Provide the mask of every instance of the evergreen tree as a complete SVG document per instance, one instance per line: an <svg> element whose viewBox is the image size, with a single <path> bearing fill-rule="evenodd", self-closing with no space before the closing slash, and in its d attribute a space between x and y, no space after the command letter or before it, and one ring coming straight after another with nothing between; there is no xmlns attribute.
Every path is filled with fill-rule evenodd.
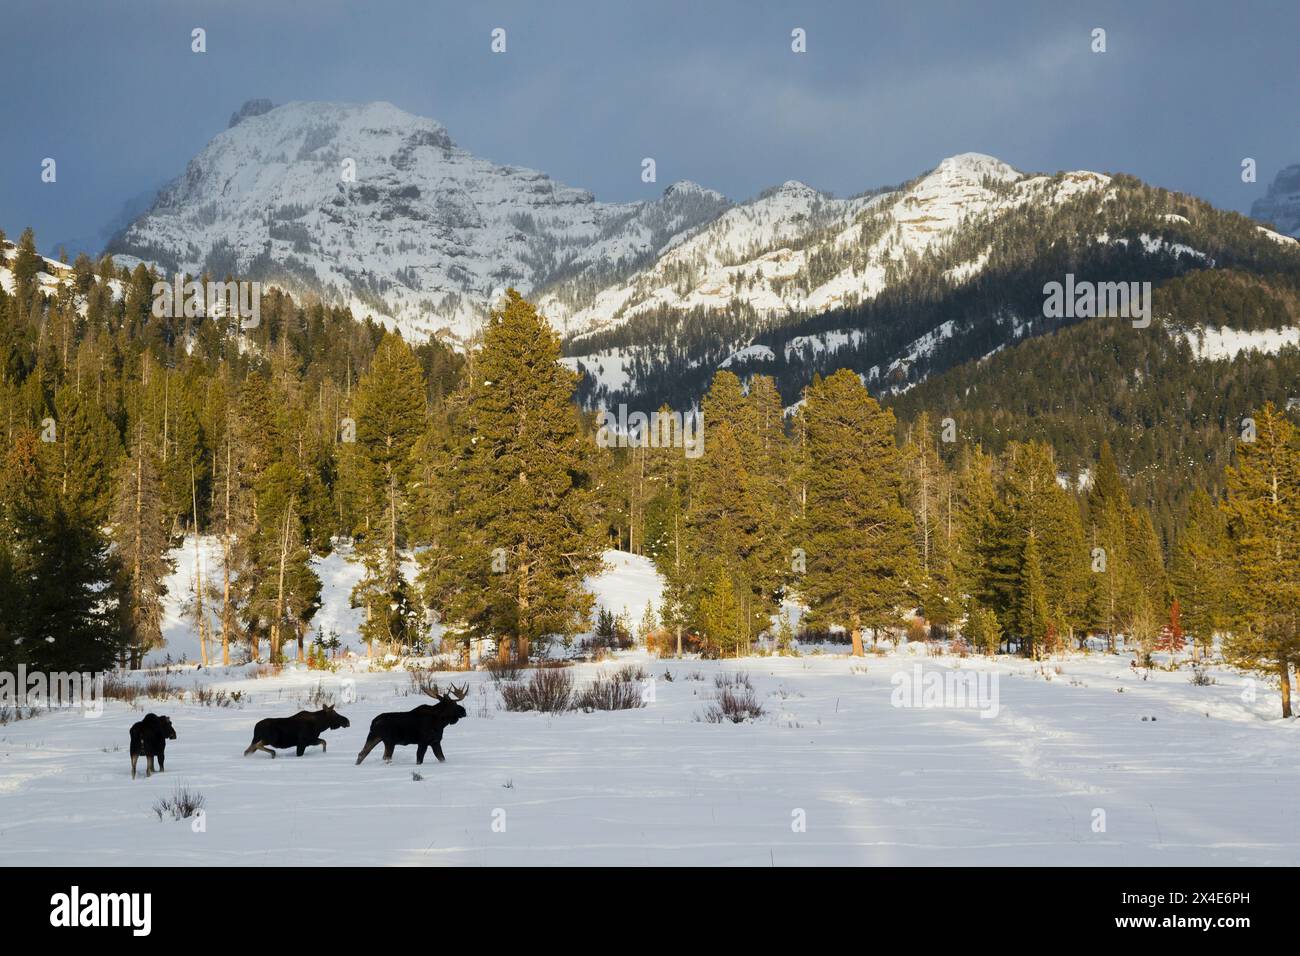
<svg viewBox="0 0 1300 956"><path fill-rule="evenodd" d="M714 649L723 657L729 653L738 656L746 640L747 632L742 609L737 598L737 589L724 563L718 563L708 579L708 585L700 599L698 614L700 628L707 642L706 647Z"/></svg>
<svg viewBox="0 0 1300 956"><path fill-rule="evenodd" d="M422 649L427 632L422 605L401 569L400 562L381 540L370 538L363 542L360 552L365 573L350 594L352 606L364 608L365 615L361 628L361 636L371 653L376 642L385 645L389 653L417 653Z"/></svg>
<svg viewBox="0 0 1300 956"><path fill-rule="evenodd" d="M900 611L911 601L917 575L913 519L906 506L902 456L894 440L893 414L880 408L854 373L843 370L809 387L806 394L807 460L807 516L800 535L806 543L807 572L800 585L800 594L811 608L810 623L843 626L852 636L854 656L863 655L862 630L869 628L875 638L880 629L900 624Z"/></svg>
<svg viewBox="0 0 1300 956"><path fill-rule="evenodd" d="M991 609L976 604L971 607L967 619L965 633L970 643L974 648L987 655L995 655L1000 648L1002 637L1001 628L996 615Z"/></svg>
<svg viewBox="0 0 1300 956"><path fill-rule="evenodd" d="M44 472L36 433L24 430L15 436L0 472L3 482L3 521L8 537L5 575L19 587L21 602L14 602L16 613L7 624L10 653L33 671L101 671L111 666L122 648L121 634L115 623L121 600L114 586L116 565L106 539L80 509L70 508L58 493L52 476Z"/></svg>
<svg viewBox="0 0 1300 956"><path fill-rule="evenodd" d="M117 471L111 529L122 579L122 588L125 598L121 622L132 668L138 667L144 654L163 645L162 624L162 602L166 592L165 578L175 569L166 555L168 543L165 519L162 514L157 472L151 455L143 440L143 429L139 429L130 455L122 462Z"/></svg>
<svg viewBox="0 0 1300 956"><path fill-rule="evenodd" d="M425 430L425 384L421 368L415 356L399 335L387 332L376 351L369 370L359 381L355 400L356 450L359 454L365 492L364 535L380 531L391 554L395 554L406 533L406 509L416 464L411 453Z"/></svg>
<svg viewBox="0 0 1300 956"><path fill-rule="evenodd" d="M516 291L509 290L504 308L492 315L463 394L453 402L459 408L455 436L448 444L449 459L438 468L450 477L445 489L451 503L445 528L450 560L426 566L425 580L433 605L465 635L496 638L503 656L529 657L531 642L555 635L567 636L582 629L592 602L582 580L599 565L599 547L592 517L591 457L594 438L580 431L578 415L570 402L575 377L559 363L559 340L549 325Z"/></svg>
<svg viewBox="0 0 1300 956"><path fill-rule="evenodd" d="M1025 539L1021 560L1018 588L1017 627L1021 640L1020 649L1025 656L1040 657L1052 623L1049 612L1045 579L1039 552L1037 532L1031 528Z"/></svg>
<svg viewBox="0 0 1300 956"><path fill-rule="evenodd" d="M941 633L959 616L962 602L956 553L958 542L956 489L939 456L928 413L922 412L909 432L906 454L910 500L916 531L915 537L921 568L917 590L926 620Z"/></svg>
<svg viewBox="0 0 1300 956"><path fill-rule="evenodd" d="M1228 542L1225 515L1204 489L1198 489L1191 498L1186 525L1175 550L1171 568L1171 584L1179 605L1182 625L1191 636L1193 655L1212 651L1215 634L1226 627L1228 610L1227 597L1232 578L1229 562Z"/></svg>
<svg viewBox="0 0 1300 956"><path fill-rule="evenodd" d="M82 511L90 520L102 523L107 518L112 498L112 477L120 451L117 429L89 395L83 395L75 385L68 383L57 391L57 441L48 446L56 459L50 470L57 476L59 493L71 508Z"/></svg>
<svg viewBox="0 0 1300 956"><path fill-rule="evenodd" d="M1236 443L1236 465L1226 470L1227 495L1223 507L1227 521L1233 575L1229 616L1233 632L1224 647L1225 656L1236 665L1277 675L1282 691L1282 716L1291 716L1291 664L1300 660L1300 457L1293 425L1269 402L1255 414L1256 440Z"/></svg>

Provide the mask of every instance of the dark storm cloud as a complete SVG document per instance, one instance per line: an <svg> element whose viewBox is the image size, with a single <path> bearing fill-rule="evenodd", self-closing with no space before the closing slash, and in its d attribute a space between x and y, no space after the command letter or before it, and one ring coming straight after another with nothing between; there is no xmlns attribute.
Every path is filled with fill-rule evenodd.
<svg viewBox="0 0 1300 956"><path fill-rule="evenodd" d="M791 178L843 195L913 177L953 152L986 151L1026 170L1090 169L1130 172L1153 183L1202 195L1220 206L1246 210L1280 167L1300 160L1300 76L1293 59L1300 9L1295 3L906 3L600 2L442 3L429 0L223 0L19 0L5 5L0 40L8 90L0 109L0 226L12 233L32 223L46 249L59 240L92 236L131 199L177 175L245 99L385 101L444 123L455 142L490 160L531 166L611 201L655 195L673 179L692 179L739 199ZM1238 166L1246 155L1259 161L1259 184L1241 184ZM58 160L58 183L41 184L39 163L47 155ZM657 159L658 184L640 182L640 160ZM508 53L489 52L492 28L507 29ZM1107 29L1107 53L1089 52L1092 28ZM190 30L207 30L208 53L190 52ZM808 53L790 52L790 30L806 29Z"/></svg>

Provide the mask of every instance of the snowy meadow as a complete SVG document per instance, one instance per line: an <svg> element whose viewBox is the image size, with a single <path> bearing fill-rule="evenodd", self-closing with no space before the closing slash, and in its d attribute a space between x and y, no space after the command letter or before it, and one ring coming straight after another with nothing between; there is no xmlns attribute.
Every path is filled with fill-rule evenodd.
<svg viewBox="0 0 1300 956"><path fill-rule="evenodd" d="M758 656L718 661L657 659L638 649L564 668L577 691L630 666L644 706L623 710L550 714L506 711L502 691L533 673L427 672L430 661L393 664L354 658L325 673L303 667L159 665L128 677L142 692L133 702L111 698L98 718L59 709L0 726L0 865L673 865L1208 864L1293 865L1300 861L1300 822L1289 795L1300 781L1291 720L1278 720L1277 693L1227 668L1209 666L1195 683L1191 669L1134 669L1130 655L1078 654L1044 662L936 654L924 643L881 644L876 653L853 659L839 645L799 646L796 656ZM426 703L417 682L468 683L467 718L446 729L446 762L416 765L415 747L400 747L389 765L375 752L361 767L354 764L372 717ZM256 721L333 703L352 726L324 734L329 751L242 756ZM633 615L657 594L658 581L645 559L610 551L607 571L590 582L601 606ZM170 716L177 731L163 773L130 779L128 728L149 711ZM722 693L747 687L761 712L740 722L707 718ZM154 811L181 788L202 798L201 812L177 820ZM929 694L947 677L946 687L981 688L994 699Z"/></svg>

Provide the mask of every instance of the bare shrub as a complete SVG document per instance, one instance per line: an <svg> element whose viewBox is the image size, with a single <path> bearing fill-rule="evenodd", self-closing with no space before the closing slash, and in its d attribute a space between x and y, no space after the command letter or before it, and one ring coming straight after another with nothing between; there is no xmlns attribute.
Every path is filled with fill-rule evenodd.
<svg viewBox="0 0 1300 956"><path fill-rule="evenodd" d="M113 674L104 675L102 695L105 699L114 699L133 704L139 698L162 700L183 698L185 693L179 686L174 685L167 676L149 676L141 683Z"/></svg>
<svg viewBox="0 0 1300 956"><path fill-rule="evenodd" d="M169 818L173 820L179 820L188 818L205 806L205 798L201 793L191 790L186 786L181 786L176 788L171 796L162 797L154 805L153 810L160 821Z"/></svg>
<svg viewBox="0 0 1300 956"><path fill-rule="evenodd" d="M486 661L483 665L484 669L488 672L492 680L496 682L519 680L523 673L524 669L517 661L493 659Z"/></svg>
<svg viewBox="0 0 1300 956"><path fill-rule="evenodd" d="M721 689L737 687L738 688L743 687L752 690L752 685L746 672L736 672L731 673L723 672L715 675L714 682L716 688Z"/></svg>
<svg viewBox="0 0 1300 956"><path fill-rule="evenodd" d="M408 694L429 694L438 686L434 678L435 672L432 668L409 667L407 671L410 684Z"/></svg>
<svg viewBox="0 0 1300 956"><path fill-rule="evenodd" d="M700 717L704 722L717 724L726 722L739 723L762 716L764 712L751 687L746 685L723 687L708 706Z"/></svg>
<svg viewBox="0 0 1300 956"><path fill-rule="evenodd" d="M567 669L535 669L527 681L501 683L500 690L504 709L513 712L538 711L544 713L560 713L573 709L574 695L573 678Z"/></svg>
<svg viewBox="0 0 1300 956"><path fill-rule="evenodd" d="M607 711L640 708L645 706L639 682L646 677L640 668L628 666L611 675L599 675L575 697L575 707L586 712L597 710Z"/></svg>
<svg viewBox="0 0 1300 956"><path fill-rule="evenodd" d="M192 701L203 706L222 708L231 707L239 701L242 695L237 692L232 694L224 690L203 686L196 683L191 694Z"/></svg>
<svg viewBox="0 0 1300 956"><path fill-rule="evenodd" d="M14 706L0 706L0 725L4 725L14 721L20 721L26 719L30 719L36 715L36 708L32 707L25 707L22 705Z"/></svg>
<svg viewBox="0 0 1300 956"><path fill-rule="evenodd" d="M335 702L335 696L333 692L326 689L323 682L318 682L316 686L307 692L303 699L308 704L318 709L328 706L332 706Z"/></svg>

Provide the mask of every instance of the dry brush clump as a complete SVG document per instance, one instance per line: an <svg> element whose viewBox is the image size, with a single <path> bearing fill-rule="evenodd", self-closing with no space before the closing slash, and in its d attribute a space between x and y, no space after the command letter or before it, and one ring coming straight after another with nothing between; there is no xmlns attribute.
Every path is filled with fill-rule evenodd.
<svg viewBox="0 0 1300 956"><path fill-rule="evenodd" d="M196 683L190 695L192 702L200 705L221 708L228 708L241 704L243 697L243 691L228 691L201 685Z"/></svg>
<svg viewBox="0 0 1300 956"><path fill-rule="evenodd" d="M163 796L154 804L153 809L159 821L167 819L178 820L189 818L195 813L201 811L205 805L205 797L200 793L183 785L176 788L171 796Z"/></svg>
<svg viewBox="0 0 1300 956"><path fill-rule="evenodd" d="M554 714L573 709L575 696L573 678L567 669L553 668L541 668L533 671L527 681L504 682L499 686L504 709L513 712L535 711Z"/></svg>
<svg viewBox="0 0 1300 956"><path fill-rule="evenodd" d="M614 672L599 674L588 684L577 690L570 670L560 668L539 668L533 671L527 680L500 682L499 688L504 710L518 712L534 711L555 714L576 710L587 712L635 709L646 706L641 683L648 675L640 666L628 665Z"/></svg>
<svg viewBox="0 0 1300 956"><path fill-rule="evenodd" d="M487 671L492 680L499 683L505 681L518 681L524 672L524 667L519 663L513 660L492 659L483 663L483 669Z"/></svg>
<svg viewBox="0 0 1300 956"><path fill-rule="evenodd" d="M739 671L730 673L724 672L715 675L714 681L715 687L721 690L729 688L746 688L752 691L753 688L747 673Z"/></svg>
<svg viewBox="0 0 1300 956"><path fill-rule="evenodd" d="M333 705L337 702L333 691L326 689L323 681L317 683L315 687L308 690L302 697L305 703L318 709Z"/></svg>
<svg viewBox="0 0 1300 956"><path fill-rule="evenodd" d="M707 723L738 723L759 718L765 713L757 699L755 692L747 674L743 672L728 673L724 672L715 676L716 694L697 719Z"/></svg>
<svg viewBox="0 0 1300 956"><path fill-rule="evenodd" d="M586 712L597 710L608 711L640 708L646 706L641 683L647 676L644 670L634 665L628 665L612 674L600 674L575 697L575 707Z"/></svg>
<svg viewBox="0 0 1300 956"><path fill-rule="evenodd" d="M106 674L103 680L102 697L121 701L132 704L139 698L158 700L179 699L185 697L185 691L165 676L149 676L141 683L114 674Z"/></svg>
<svg viewBox="0 0 1300 956"><path fill-rule="evenodd" d="M408 694L429 694L438 686L435 677L437 671L430 668L418 667L408 667L407 671L409 682Z"/></svg>
<svg viewBox="0 0 1300 956"><path fill-rule="evenodd" d="M0 725L4 725L14 721L19 721L32 718L37 714L36 708L30 706L24 707L23 705L7 706L0 706Z"/></svg>

